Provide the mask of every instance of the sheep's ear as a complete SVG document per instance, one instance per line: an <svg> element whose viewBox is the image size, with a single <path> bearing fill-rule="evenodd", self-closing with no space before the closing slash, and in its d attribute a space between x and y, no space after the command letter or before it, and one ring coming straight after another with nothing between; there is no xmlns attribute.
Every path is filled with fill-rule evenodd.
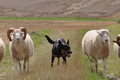
<svg viewBox="0 0 120 80"><path fill-rule="evenodd" d="M13 33L9 33L12 35L13 35Z"/></svg>
<svg viewBox="0 0 120 80"><path fill-rule="evenodd" d="M108 32L110 31L108 29L104 29Z"/></svg>
<svg viewBox="0 0 120 80"><path fill-rule="evenodd" d="M27 33L27 29L23 27L18 28L23 32L24 32L24 36L23 39L25 40Z"/></svg>
<svg viewBox="0 0 120 80"><path fill-rule="evenodd" d="M24 34L24 32L21 33Z"/></svg>
<svg viewBox="0 0 120 80"><path fill-rule="evenodd" d="M109 30L107 29L105 29L108 34L109 36Z"/></svg>
<svg viewBox="0 0 120 80"><path fill-rule="evenodd" d="M68 38L67 44L69 45L69 40Z"/></svg>
<svg viewBox="0 0 120 80"><path fill-rule="evenodd" d="M101 32L99 30L95 31L100 35L101 35Z"/></svg>

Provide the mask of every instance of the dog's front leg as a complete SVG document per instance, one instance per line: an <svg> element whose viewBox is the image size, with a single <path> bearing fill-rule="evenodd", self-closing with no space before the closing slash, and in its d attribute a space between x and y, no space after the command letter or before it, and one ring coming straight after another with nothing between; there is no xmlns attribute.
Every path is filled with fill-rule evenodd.
<svg viewBox="0 0 120 80"><path fill-rule="evenodd" d="M67 62L66 57L62 57L63 59L63 63L66 64L67 64Z"/></svg>
<svg viewBox="0 0 120 80"><path fill-rule="evenodd" d="M55 58L52 54L51 66L52 68L53 66L54 58Z"/></svg>
<svg viewBox="0 0 120 80"><path fill-rule="evenodd" d="M58 58L57 66L58 65L60 65L60 58Z"/></svg>

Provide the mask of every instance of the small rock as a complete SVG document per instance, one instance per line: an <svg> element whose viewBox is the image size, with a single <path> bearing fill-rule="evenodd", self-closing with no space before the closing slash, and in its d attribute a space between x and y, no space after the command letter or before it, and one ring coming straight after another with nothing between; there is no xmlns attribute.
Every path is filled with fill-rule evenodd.
<svg viewBox="0 0 120 80"><path fill-rule="evenodd" d="M109 80L116 80L118 79L110 75L108 75L107 78Z"/></svg>

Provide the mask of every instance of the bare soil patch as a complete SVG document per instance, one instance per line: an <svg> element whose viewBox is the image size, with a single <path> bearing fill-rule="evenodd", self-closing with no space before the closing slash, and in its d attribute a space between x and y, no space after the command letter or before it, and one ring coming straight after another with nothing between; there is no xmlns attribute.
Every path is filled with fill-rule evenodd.
<svg viewBox="0 0 120 80"><path fill-rule="evenodd" d="M43 29L48 29L63 30L70 30L85 29L97 29L102 28L108 26L117 24L116 22L112 21L35 21L19 20L10 20L12 21L6 20L1 20L0 23L0 34L1 32L0 37L2 37L4 39L5 43L8 43L7 35L6 33L9 28L14 27L14 28L25 27L27 28L28 32L30 32Z"/></svg>
<svg viewBox="0 0 120 80"><path fill-rule="evenodd" d="M64 70L65 66L62 65L62 58L61 61L61 65L58 67L56 67L56 62L54 62L55 67L52 69L50 68L51 54L51 49L52 45L48 43L41 45L37 48L35 49L35 53L33 57L32 58L31 57L32 61L30 64L31 69L29 74L24 76L24 75L17 77L21 79L21 80L26 79L32 80L34 79L38 80L40 79L44 80L46 78L51 78L48 80L62 80L60 79L71 80L69 79L77 80L81 78L83 80L85 80L85 78L83 74L85 69L85 67L80 63L81 64L77 64L79 59L80 55L79 53L81 52L79 48L81 40L82 39L78 37L79 32L76 30L83 29L96 29L103 28L107 26L116 25L117 23L113 21L42 21L24 20L1 20L0 23L0 37L2 37L5 43L8 44L9 42L6 34L8 29L12 27L18 28L22 26L22 27L26 27L28 31L28 33L33 32L38 30L47 29L51 29L55 31L55 33L51 36L49 36L53 39L54 38L63 37L68 38L69 35L70 37L69 36L71 47L71 48L74 53L71 58L68 59L68 63L69 63L67 68L65 69ZM6 80L11 79L9 80L15 80L16 78L14 79L14 74L11 76L10 77L8 76L10 72L14 73L14 64L10 64L13 65L7 73L2 76L3 79L6 78L6 77L3 76L7 76ZM11 63L13 63L12 60L11 58ZM80 73L80 74L77 73L81 72ZM39 65L38 63L39 60ZM6 53L5 55L7 55ZM8 64L7 66L9 66ZM33 75L34 73L34 77ZM42 55L39 55L40 54ZM79 56L76 56L77 55Z"/></svg>

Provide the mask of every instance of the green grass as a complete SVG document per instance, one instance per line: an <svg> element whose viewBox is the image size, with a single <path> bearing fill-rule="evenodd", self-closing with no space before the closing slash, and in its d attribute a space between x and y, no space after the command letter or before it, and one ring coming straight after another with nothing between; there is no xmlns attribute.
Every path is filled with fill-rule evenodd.
<svg viewBox="0 0 120 80"><path fill-rule="evenodd" d="M111 26L107 27L104 27L109 30L110 34L109 37L110 35L110 41L111 39L110 43L111 42L110 50L110 54L107 61L106 67L107 75L111 75L113 78L117 78L120 77L120 64L119 66L120 62L120 61L117 56L115 52L114 54L113 47L113 42L112 42L116 37L119 33L120 35L120 27L118 26ZM83 61L80 61L84 63L82 64L87 67L86 68L85 75L88 80L107 80L101 76L103 76L103 69L102 72L99 68L99 74L97 75L93 72L91 72L89 66L88 62L87 57L83 57L79 59ZM85 30L80 30L80 35L82 36L90 29L83 29ZM102 68L102 63L99 63L98 67L101 68ZM94 61L92 64L94 65ZM82 54L81 56L83 56Z"/></svg>
<svg viewBox="0 0 120 80"><path fill-rule="evenodd" d="M92 18L79 18L75 17L77 18L71 17L0 17L0 20L69 20L82 21L117 21L114 19L106 19Z"/></svg>
<svg viewBox="0 0 120 80"><path fill-rule="evenodd" d="M35 48L36 47L41 44L43 44L45 39L45 35L48 35L53 32L52 31L51 29L45 29L43 30L42 30L30 33L34 43Z"/></svg>
<svg viewBox="0 0 120 80"><path fill-rule="evenodd" d="M13 75L14 75L14 64L12 59L10 55L9 49L9 45L7 43L6 45L6 51L4 55L4 57L1 63L0 64L0 75L2 74L6 74L5 75L4 77L9 77ZM50 35L51 32L52 34L52 30L48 29L45 29L37 31L30 33L30 34L34 42L35 50L36 48L37 47L42 44L44 43L45 39L44 35ZM5 79L1 79L3 78L0 76L0 80L3 80Z"/></svg>
<svg viewBox="0 0 120 80"><path fill-rule="evenodd" d="M115 21L118 22L116 23L120 24L120 19L119 19Z"/></svg>
<svg viewBox="0 0 120 80"><path fill-rule="evenodd" d="M89 65L87 56L83 54L81 44L79 46L80 51L78 52L80 52L80 56L79 60L80 62L79 63L83 65L85 69L84 68L84 73L83 73L86 79L87 80L106 80L108 79L104 78L102 72L103 74L103 71L99 71L99 72L97 75L95 72L91 72ZM82 36L79 36L80 41L79 39L80 43L81 42L84 35L88 30L89 32L89 29L83 29L78 31L79 33L77 34ZM94 61L92 61L92 64L94 68ZM99 64L98 66L100 66Z"/></svg>
<svg viewBox="0 0 120 80"><path fill-rule="evenodd" d="M117 56L115 52L114 54L113 47L113 42L111 41L115 40L116 37L119 33L120 35L120 27L118 26L110 26L105 28L109 29L110 33L111 46L110 49L111 47L110 52L110 56L108 57L107 64L107 70L109 71L107 71L110 76L111 72L112 74L113 72L115 77L120 77L119 73L120 75L120 64L119 66L120 61Z"/></svg>
<svg viewBox="0 0 120 80"><path fill-rule="evenodd" d="M75 66L77 70L77 74L76 74L73 76L80 75L76 77L78 77L82 75L85 77L85 80L108 80L104 78L103 77L103 70L102 72L99 68L99 72L100 73L96 74L93 72L91 72L89 66L87 58L82 52L81 47L81 43L80 43L82 39L82 38L84 35L89 29L83 29L81 30L75 30L74 32L74 30L69 33L69 31L65 31L66 35L60 35L61 36L67 38L65 39L71 38L70 40L70 44L72 44L72 46L73 46L75 50L72 51L74 51L73 54L75 55L76 59L77 60L71 60L72 63L72 61L74 62L79 59L79 61L75 62L79 64L80 65L74 64L74 66ZM46 40L44 36L44 35L48 35L52 37L54 37L54 35L51 35L55 33L54 30L49 29L45 29L37 31L30 33L30 34L34 42L35 49L36 51L35 50L35 55L40 56L42 56L43 56L43 62L42 60L43 64L39 63L39 66L40 64L42 69L46 69L46 70L41 70L39 67L40 71L38 72L37 73L38 69L37 71L36 69L36 74L32 75L32 72L31 75L22 76L27 80L31 80L36 78L37 79L42 77L43 79L41 80L49 80L50 76L51 75L47 73L49 71L51 71L51 72L48 73L52 73L53 70L54 71L54 67L52 70L48 68L50 67L48 66L50 65L46 64L47 59L46 61L46 58L44 62L44 54L45 55L47 54L43 52L43 51L47 51L45 50L38 50L40 49L36 47L43 45L42 46L44 49L45 41ZM113 43L114 42L112 42L115 38L120 32L120 27L118 26L108 26L110 27L106 27L104 28L109 29L110 35L111 45L110 50L110 54L107 61L106 67L107 71L107 75L115 74L113 75L116 77L120 77L120 68L119 70L120 66L120 61L117 57L113 50L113 46L112 48ZM0 66L1 66L0 73L7 72L6 75L10 75L12 73L13 75L14 70L11 68L15 66L14 65L12 61L10 56L9 55L8 45L6 45L7 50L6 51L5 57ZM102 63L99 63L98 67L101 68L102 68ZM80 66L84 69L83 70L79 68ZM74 34L76 36L70 36ZM46 74L48 76L45 76L43 75ZM56 38L58 35L55 35ZM47 72L45 73L42 71L44 71ZM23 79L19 79L17 80L21 80ZM42 52L44 53L41 55ZM74 72L74 70L72 67L71 70L72 68ZM94 64L94 63L95 62L91 63ZM41 53L39 54L36 53ZM5 68L3 67L6 66ZM79 38L78 36L79 34ZM71 66L73 66L72 64ZM39 73L39 77L38 74ZM44 73L44 74L41 74L43 73ZM77 80L77 78L75 79ZM39 52L36 52L37 51ZM44 65L44 68L43 67Z"/></svg>

